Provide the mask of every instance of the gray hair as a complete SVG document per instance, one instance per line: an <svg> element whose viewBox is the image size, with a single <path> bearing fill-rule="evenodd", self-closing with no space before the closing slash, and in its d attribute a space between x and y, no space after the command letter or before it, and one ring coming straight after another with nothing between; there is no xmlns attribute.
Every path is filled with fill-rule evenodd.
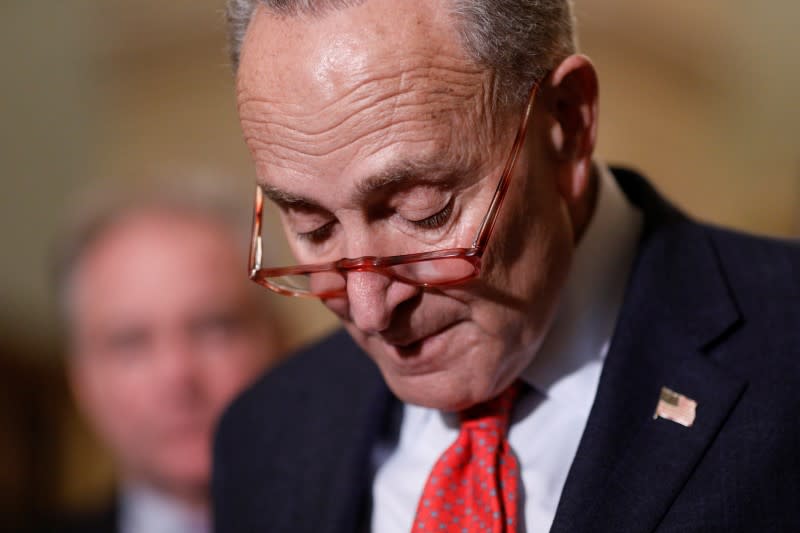
<svg viewBox="0 0 800 533"><path fill-rule="evenodd" d="M451 0L452 8L465 49L476 62L492 70L496 75L500 103L516 103L524 100L533 84L542 80L548 71L555 67L561 60L575 52L577 48L571 0ZM362 3L366 0L228 0L227 8L230 54L234 70L238 69L240 51L249 22L259 4L278 16L293 16L300 13L320 16L330 10L344 8Z"/></svg>

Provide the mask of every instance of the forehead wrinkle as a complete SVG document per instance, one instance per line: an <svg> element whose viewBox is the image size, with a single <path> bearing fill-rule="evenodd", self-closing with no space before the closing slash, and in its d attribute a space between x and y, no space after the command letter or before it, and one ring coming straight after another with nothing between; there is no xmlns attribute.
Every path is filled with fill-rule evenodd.
<svg viewBox="0 0 800 533"><path fill-rule="evenodd" d="M407 114L401 105L400 109L382 110L379 115L400 114L392 119L376 119L376 114L363 115L357 118L361 127L355 128L344 141L337 131L327 132L320 136L313 136L288 126L273 124L268 125L256 124L255 128L243 127L243 136L255 162L268 162L274 158L293 160L302 157L317 160L333 156L342 151L353 149L358 156L365 157L384 149L391 143L402 142L408 143L429 142L442 138L439 142L450 142L450 137L456 126L452 120L434 122L429 119L432 113L452 114L461 111L460 107L439 108L435 111L425 112L417 110ZM271 133L262 134L265 129Z"/></svg>
<svg viewBox="0 0 800 533"><path fill-rule="evenodd" d="M432 84L418 92L429 94L428 100L434 100L430 97L475 98L476 79L486 73L481 71L461 71L451 68L431 66L418 66L382 75L374 74L367 79L361 80L328 102L320 101L319 106L313 106L308 99L295 102L288 100L283 100L254 92L241 84L237 84L237 106L240 113L261 115L270 114L270 108L282 108L278 114L294 120L316 118L327 113L330 109L356 105L356 112L391 98L398 98L420 88L415 82L417 79L441 81L441 84ZM400 87L407 86L406 90L390 91L381 97L381 85L388 85ZM456 75L446 80L445 72ZM487 86L485 82L477 85ZM433 77L430 73L438 73Z"/></svg>
<svg viewBox="0 0 800 533"><path fill-rule="evenodd" d="M432 108L438 105L444 108L438 111L446 111L448 107L463 107L465 99L476 99L474 74L467 79L453 78L445 80L446 76L432 76L431 72L442 70L425 66L408 69L382 76L375 76L329 101L320 105L309 104L307 100L302 103L265 98L251 93L244 89L239 92L239 108L242 124L246 126L269 125L281 126L308 136L321 135L343 127L349 126L351 122L356 121L366 112L386 104L398 109L425 106ZM432 81L424 86L424 81Z"/></svg>
<svg viewBox="0 0 800 533"><path fill-rule="evenodd" d="M275 39L266 34L252 39L253 53L243 60L237 85L240 114L247 144L265 179L276 166L286 167L302 181L319 180L322 169L331 173L327 182L340 182L351 165L375 157L377 162L385 154L410 154L419 147L418 154L444 152L454 161L479 158L487 139L493 138L493 119L490 106L493 73L464 55L459 40L453 39L440 42L443 30L438 24L426 24L429 39L407 39L409 47L372 39L373 46L366 46L365 40L355 39L361 51L369 51L367 61L328 63L326 72L339 80L332 94L314 78L314 63L318 49L308 43L308 25L291 25L296 34ZM363 35L363 29L320 25L318 35L325 36L326 32L359 31L352 35ZM407 20L409 36L415 35L415 20ZM319 45L324 49L326 41L322 38ZM391 145L403 145L398 152ZM444 34L452 30L447 24ZM270 180L278 184L291 182ZM388 20L386 26L396 24Z"/></svg>
<svg viewBox="0 0 800 533"><path fill-rule="evenodd" d="M390 124L377 126L371 129L361 132L347 144L331 145L332 143L302 141L295 143L280 140L276 138L271 141L264 141L259 137L245 134L244 139L252 154L255 163L270 163L275 159L295 159L298 155L316 160L334 156L339 152L352 148L352 145L363 142L365 146L358 149L357 154L361 156L368 156L385 149L389 142L379 142L395 134L394 142L417 143L432 142L430 131L436 128L446 128L445 124L433 126L426 120L420 119L405 119L395 121ZM408 131L403 131L398 137L391 129L405 125L411 125Z"/></svg>
<svg viewBox="0 0 800 533"><path fill-rule="evenodd" d="M461 128L449 121L441 121L433 124L424 118L404 121L420 120L423 127L406 128L401 135L386 142L364 142L356 151L354 157L364 159L384 150L397 143L406 144L405 153L413 153L411 145L422 143L418 153L419 158L416 162L395 163L393 168L388 168L382 172L383 176L375 176L376 181L392 175L408 175L414 173L419 176L447 169L467 172L491 161L484 161L475 149L474 143L462 138L467 128ZM314 144L303 143L298 147L280 140L282 136L268 136L270 142L258 137L246 137L252 153L262 182L278 168L296 175L302 181L308 181L308 178L319 179L319 169L315 168L318 158L327 154L324 150L313 151ZM479 146L486 146L483 142L485 138L493 136L492 117L489 116L488 128L481 127L478 139ZM481 123L486 121L486 114L478 109L474 109L472 114ZM446 129L445 134L430 132L435 128ZM364 133L386 137L379 129L374 132ZM449 112L457 112L463 109L453 107ZM385 127L397 125L401 121L396 121ZM458 147L471 147L467 151Z"/></svg>
<svg viewBox="0 0 800 533"><path fill-rule="evenodd" d="M430 140L431 135L440 136L442 129L452 131L459 128L459 123L470 122L482 131L486 125L490 131L493 124L484 124L489 117L480 104L467 106L466 118L464 102L450 94L441 93L422 102L410 101L390 95L367 103L351 115L346 115L337 122L309 131L302 121L295 122L275 113L264 113L262 117L242 119L244 139L256 161L277 157L292 158L299 154L309 157L319 158L333 155L342 150L361 144L359 151L363 154L365 150L378 151L386 144L383 139L390 138L412 142ZM341 132L342 128L347 131L344 136Z"/></svg>
<svg viewBox="0 0 800 533"><path fill-rule="evenodd" d="M464 133L446 124L438 124L448 130L444 136L434 134L422 128L411 128L403 133L402 137L379 143L364 143L356 152L354 157L365 159L398 143L403 143L405 154L414 153L413 145L421 142L417 160L391 163L383 170L369 178L370 184L358 181L365 184L360 188L362 197L376 188L400 185L401 178L426 176L429 181L437 174L441 176L442 172L457 173L468 173L492 163L492 158L483 157L481 146L505 153L507 143L496 140L488 145L484 144L485 138L493 136L491 131L481 131L478 137L478 145L462 137ZM283 144L279 142L263 143L257 140L251 140L247 143L251 148L262 183L271 175L277 175L282 170L295 175L301 182L320 181L319 169L315 167L319 158L313 157L313 151L306 149L305 157L298 157L297 147ZM336 176L330 175L324 181L339 181ZM303 198L309 204L320 205L307 198Z"/></svg>

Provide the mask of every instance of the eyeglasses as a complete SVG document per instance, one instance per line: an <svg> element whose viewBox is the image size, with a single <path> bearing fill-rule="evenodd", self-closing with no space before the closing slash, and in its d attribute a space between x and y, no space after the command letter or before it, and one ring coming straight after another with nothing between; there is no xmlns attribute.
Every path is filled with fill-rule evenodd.
<svg viewBox="0 0 800 533"><path fill-rule="evenodd" d="M478 276L481 268L481 259L496 222L498 213L508 189L512 174L524 141L528 123L539 85L535 84L531 90L516 136L488 210L470 248L457 248L385 257L366 256L353 259L345 258L332 262L275 268L261 268L263 244L261 232L265 194L260 186L256 186L256 191L249 265L249 278L259 284L282 295L327 299L345 296L348 272L375 272L406 284L426 288L455 286L466 282Z"/></svg>

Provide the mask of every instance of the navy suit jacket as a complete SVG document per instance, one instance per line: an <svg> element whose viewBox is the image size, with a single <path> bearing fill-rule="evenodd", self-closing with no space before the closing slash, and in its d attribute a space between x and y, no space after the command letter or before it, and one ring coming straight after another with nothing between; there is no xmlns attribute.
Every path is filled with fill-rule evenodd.
<svg viewBox="0 0 800 533"><path fill-rule="evenodd" d="M800 248L797 244L752 237L694 222L663 200L645 180L630 172L613 170L627 197L644 212L644 229L620 315L586 427L565 484L551 532L729 532L800 531ZM284 366L264 377L233 404L220 423L215 444L213 488L216 533L283 532L347 532L366 530L370 515L371 453L376 443L394 430L399 403L388 390L373 362L341 330L291 359ZM662 385L679 392L698 402L695 424L690 428L653 416Z"/></svg>

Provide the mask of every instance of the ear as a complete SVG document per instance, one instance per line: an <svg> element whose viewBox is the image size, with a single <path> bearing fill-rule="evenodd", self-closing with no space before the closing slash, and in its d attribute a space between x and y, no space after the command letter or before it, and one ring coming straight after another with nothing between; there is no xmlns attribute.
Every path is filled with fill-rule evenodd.
<svg viewBox="0 0 800 533"><path fill-rule="evenodd" d="M76 353L67 353L66 374L68 385L74 401L77 407L83 414L87 414L91 404L89 387L90 385L88 377L86 374L87 370L84 365L84 360L78 359L84 355Z"/></svg>
<svg viewBox="0 0 800 533"><path fill-rule="evenodd" d="M549 148L558 168L558 190L569 206L579 205L591 189L592 169L592 155L596 144L598 104L598 81L595 69L588 57L581 55L572 55L563 60L551 73L544 83L545 95L544 103L552 119L548 138Z"/></svg>

